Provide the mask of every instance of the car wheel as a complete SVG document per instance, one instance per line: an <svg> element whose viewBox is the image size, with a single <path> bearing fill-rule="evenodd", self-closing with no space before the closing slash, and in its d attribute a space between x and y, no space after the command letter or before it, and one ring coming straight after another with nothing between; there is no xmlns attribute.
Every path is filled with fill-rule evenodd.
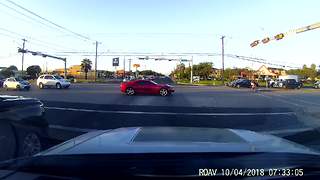
<svg viewBox="0 0 320 180"><path fill-rule="evenodd" d="M129 88L126 89L126 94L130 96L131 96L135 94L135 90L134 89L129 87Z"/></svg>
<svg viewBox="0 0 320 180"><path fill-rule="evenodd" d="M239 83L236 87L239 89L240 87Z"/></svg>
<svg viewBox="0 0 320 180"><path fill-rule="evenodd" d="M36 133L32 132L23 131L19 130L18 135L18 156L22 156L23 157L27 156L31 156L40 152L41 152L42 148L42 145L39 137Z"/></svg>
<svg viewBox="0 0 320 180"><path fill-rule="evenodd" d="M57 83L56 86L57 89L61 89L61 84L59 83Z"/></svg>
<svg viewBox="0 0 320 180"><path fill-rule="evenodd" d="M17 85L16 88L18 90L20 90L20 85Z"/></svg>
<svg viewBox="0 0 320 180"><path fill-rule="evenodd" d="M4 85L5 90L9 91L8 90L8 86L6 85Z"/></svg>
<svg viewBox="0 0 320 180"><path fill-rule="evenodd" d="M44 87L43 83L39 83L39 88L41 89L45 88Z"/></svg>
<svg viewBox="0 0 320 180"><path fill-rule="evenodd" d="M169 95L169 91L167 89L163 88L161 89L160 90L160 95L163 96L168 96Z"/></svg>

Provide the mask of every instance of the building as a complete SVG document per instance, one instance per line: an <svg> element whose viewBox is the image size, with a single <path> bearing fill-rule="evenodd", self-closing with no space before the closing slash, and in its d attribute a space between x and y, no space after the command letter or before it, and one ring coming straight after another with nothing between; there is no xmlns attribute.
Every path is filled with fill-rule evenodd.
<svg viewBox="0 0 320 180"><path fill-rule="evenodd" d="M223 69L213 68L212 67L211 75L210 73L209 77L212 77L216 79L221 78L222 70Z"/></svg>
<svg viewBox="0 0 320 180"><path fill-rule="evenodd" d="M67 71L67 74L75 77L77 76L81 76L82 70L81 65L75 65L71 66Z"/></svg>
<svg viewBox="0 0 320 180"><path fill-rule="evenodd" d="M264 65L263 65L253 74L255 75L255 79L265 79L266 77L273 78L279 78L277 77L282 76L287 75L285 70L280 68L277 68L267 67Z"/></svg>

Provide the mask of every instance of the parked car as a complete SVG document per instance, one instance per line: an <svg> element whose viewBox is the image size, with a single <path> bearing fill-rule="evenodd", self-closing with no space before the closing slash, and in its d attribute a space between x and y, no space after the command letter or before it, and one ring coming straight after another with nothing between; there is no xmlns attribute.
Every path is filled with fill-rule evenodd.
<svg viewBox="0 0 320 180"><path fill-rule="evenodd" d="M27 98L19 96L14 96L0 95L0 147L1 151L0 156L0 161L22 156L29 156L38 153L48 147L49 143L48 128L48 123L44 117L45 110L43 106L42 102L37 99L31 98Z"/></svg>
<svg viewBox="0 0 320 180"><path fill-rule="evenodd" d="M162 96L167 96L174 92L175 91L173 87L173 86L166 84L158 84L152 81L148 80L136 80L134 81L122 82L120 86L121 92L128 94L126 95L143 94L159 94Z"/></svg>
<svg viewBox="0 0 320 180"><path fill-rule="evenodd" d="M298 82L294 79L287 79L282 82L282 87L284 88L288 88L297 89L295 88L299 89L303 86L301 82Z"/></svg>
<svg viewBox="0 0 320 180"><path fill-rule="evenodd" d="M232 81L228 83L226 83L226 86L233 87L234 87L235 83L239 81L242 81L242 79L238 79L233 81Z"/></svg>
<svg viewBox="0 0 320 180"><path fill-rule="evenodd" d="M28 90L31 88L29 87L31 87L29 82L24 80L20 78L10 77L11 78L7 78L3 83L3 87L8 90L9 89Z"/></svg>
<svg viewBox="0 0 320 180"><path fill-rule="evenodd" d="M234 87L239 88L243 87L250 88L251 86L251 81L246 79L242 79L240 80L235 82L233 86Z"/></svg>
<svg viewBox="0 0 320 180"><path fill-rule="evenodd" d="M314 88L319 89L320 87L320 81L318 81L314 83Z"/></svg>
<svg viewBox="0 0 320 180"><path fill-rule="evenodd" d="M45 75L41 75L37 80L37 86L41 89L48 87L53 87L58 89L65 88L69 88L69 87L71 83L68 81L57 75L53 75L47 74Z"/></svg>

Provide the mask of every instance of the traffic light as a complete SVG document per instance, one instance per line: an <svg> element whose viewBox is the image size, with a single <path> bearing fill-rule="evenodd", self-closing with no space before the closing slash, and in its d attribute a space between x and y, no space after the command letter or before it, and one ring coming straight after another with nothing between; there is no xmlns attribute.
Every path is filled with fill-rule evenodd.
<svg viewBox="0 0 320 180"><path fill-rule="evenodd" d="M18 49L18 53L26 53L26 50L19 48Z"/></svg>
<svg viewBox="0 0 320 180"><path fill-rule="evenodd" d="M267 38L265 38L261 41L265 44L267 43L271 40L270 39L268 36Z"/></svg>
<svg viewBox="0 0 320 180"><path fill-rule="evenodd" d="M259 40L257 40L253 42L249 45L252 47L254 47L258 45L259 44Z"/></svg>
<svg viewBox="0 0 320 180"><path fill-rule="evenodd" d="M278 34L274 37L276 40L280 40L283 39L284 35L285 34L282 33Z"/></svg>

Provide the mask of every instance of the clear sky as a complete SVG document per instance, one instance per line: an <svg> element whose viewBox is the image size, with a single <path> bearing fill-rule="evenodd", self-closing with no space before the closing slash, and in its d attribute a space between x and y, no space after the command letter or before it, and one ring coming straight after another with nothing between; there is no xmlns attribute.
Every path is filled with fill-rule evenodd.
<svg viewBox="0 0 320 180"><path fill-rule="evenodd" d="M252 48L248 45L254 40L260 39L293 29L312 24L320 21L320 0L235 0L231 1L219 0L109 0L12 0L18 4L52 21L73 31L89 37L100 42L99 47L99 52L115 51L150 52L202 52L221 53L221 43L220 36L225 34L225 53L256 57L267 59L273 62L294 66L309 65L313 62L320 66L320 53L319 49L320 29L315 30L284 38L283 40ZM95 52L95 46L93 41L86 41L67 32L43 25L33 20L42 21L14 6L5 0L0 0L0 66L7 66L13 64L21 68L21 55L17 53L17 47L21 46L23 37L27 38L26 49L44 52L55 55L65 55L58 52L67 51L86 51ZM159 62L134 60L133 63L141 63L141 69L151 69L165 73L169 73L178 62L163 61ZM53 59L46 59L29 55L25 55L25 67L36 64L42 67L47 63L49 69L62 68L64 63ZM255 69L261 64L257 64L230 58L225 58L225 67L242 67L249 66ZM194 64L205 61L213 62L215 67L221 68L221 57L194 56ZM114 70L111 61L113 57L99 56L98 69L105 70ZM67 54L68 65L80 64L81 59L87 57L94 61L94 56L87 56L72 54ZM34 19L30 19L5 6L10 6ZM4 30L10 30L21 35L10 33ZM135 59L137 57L125 57Z"/></svg>

